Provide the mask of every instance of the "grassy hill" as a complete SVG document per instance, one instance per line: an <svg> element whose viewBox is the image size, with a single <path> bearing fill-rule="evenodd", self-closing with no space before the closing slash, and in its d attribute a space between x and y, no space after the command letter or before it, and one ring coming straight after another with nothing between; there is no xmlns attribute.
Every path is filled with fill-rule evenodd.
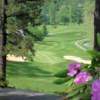
<svg viewBox="0 0 100 100"><path fill-rule="evenodd" d="M47 93L54 94L58 91L62 92L62 91L66 90L66 84L59 86L61 85L56 85L52 82L57 78L53 76L55 73L59 71L67 68L68 63L72 62L71 61L65 60L63 58L64 55L72 55L81 57L85 59L89 59L90 57L87 53L79 48L75 45L75 42L81 39L82 39L86 38L86 34L85 30L83 26L78 26L72 25L74 26L57 26L57 28L53 28L52 26L47 26L48 31L49 33L47 37L42 41L35 43L36 57L35 55L34 62L12 62L8 61L7 64L7 80L9 80L9 85L11 86L15 86L16 88L32 90Z"/></svg>

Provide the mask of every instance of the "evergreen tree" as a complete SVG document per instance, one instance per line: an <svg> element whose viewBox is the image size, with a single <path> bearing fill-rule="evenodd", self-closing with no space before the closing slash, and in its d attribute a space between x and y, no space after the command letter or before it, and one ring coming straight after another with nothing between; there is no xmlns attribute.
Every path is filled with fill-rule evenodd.
<svg viewBox="0 0 100 100"><path fill-rule="evenodd" d="M34 36L28 31L27 26L30 22L32 25L33 26L39 25L40 24L38 19L41 10L40 6L42 2L41 1L43 0L37 0L39 1L33 0L23 0L25 1L8 0L7 11L7 35L8 33L7 38L8 38L7 41L6 52L12 54L14 54L18 56L20 55L21 56L32 57L30 56L34 54L34 47L33 49L34 43L34 38L31 38ZM12 8L14 9L11 9Z"/></svg>
<svg viewBox="0 0 100 100"><path fill-rule="evenodd" d="M41 8L41 6L43 2L43 0L1 0L0 3L1 13L0 19L1 17L0 28L0 73L3 73L3 77L2 80L6 81L6 56L9 52L9 54L14 54L18 56L20 56L18 55L28 58L32 59L31 58L33 54L34 56L34 47L33 49L34 43L31 33L29 32L28 31L27 27L28 23L30 23L34 26L36 26L40 24L38 19L39 19Z"/></svg>

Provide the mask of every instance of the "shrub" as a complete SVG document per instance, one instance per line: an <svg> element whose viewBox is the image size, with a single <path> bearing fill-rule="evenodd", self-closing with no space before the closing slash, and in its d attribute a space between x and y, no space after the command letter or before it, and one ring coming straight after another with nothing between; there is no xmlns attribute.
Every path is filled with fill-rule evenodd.
<svg viewBox="0 0 100 100"><path fill-rule="evenodd" d="M48 32L45 24L44 23L42 29L43 27L42 31L43 29L43 35L46 36L48 35Z"/></svg>
<svg viewBox="0 0 100 100"><path fill-rule="evenodd" d="M34 39L35 41L39 41L43 40L44 36L42 30L41 30L37 27L32 27L34 26L30 25L26 28L28 28L28 30Z"/></svg>
<svg viewBox="0 0 100 100"><path fill-rule="evenodd" d="M56 84L62 84L66 83L66 91L65 95L66 94L64 98L66 98L66 100L100 100L100 52L99 52L95 50L88 50L88 53L91 54L92 58L91 64L83 64L77 63L75 62L68 65L68 68L66 68L66 71L63 71L56 74L55 76L59 78L59 79L53 82ZM100 47L100 36L98 33L97 37L98 43Z"/></svg>
<svg viewBox="0 0 100 100"><path fill-rule="evenodd" d="M6 80L4 81L3 77L3 73L0 73L0 87L3 88L7 87L8 85L8 81Z"/></svg>

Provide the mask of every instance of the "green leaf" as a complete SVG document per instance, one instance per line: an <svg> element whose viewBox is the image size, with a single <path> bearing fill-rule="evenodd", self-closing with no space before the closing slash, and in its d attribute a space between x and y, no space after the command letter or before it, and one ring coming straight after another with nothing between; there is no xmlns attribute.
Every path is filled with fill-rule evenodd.
<svg viewBox="0 0 100 100"><path fill-rule="evenodd" d="M67 90L67 94L68 93L72 91L79 90L83 88L84 88L85 84L78 84L80 85L75 85L69 88L68 86Z"/></svg>
<svg viewBox="0 0 100 100"><path fill-rule="evenodd" d="M80 92L79 94L70 99L71 100L83 100L82 96L83 98L83 96Z"/></svg>
<svg viewBox="0 0 100 100"><path fill-rule="evenodd" d="M68 86L72 86L74 82L74 79L72 77L69 82L68 80Z"/></svg>
<svg viewBox="0 0 100 100"><path fill-rule="evenodd" d="M81 72L82 71L92 72L91 71L93 70L90 68L82 68Z"/></svg>
<svg viewBox="0 0 100 100"><path fill-rule="evenodd" d="M67 81L71 79L71 77L66 77L68 78L63 78L55 80L54 83L57 84L63 84L67 82Z"/></svg>
<svg viewBox="0 0 100 100"><path fill-rule="evenodd" d="M96 57L100 54L95 50L87 50L88 53L94 57Z"/></svg>
<svg viewBox="0 0 100 100"><path fill-rule="evenodd" d="M62 78L66 78L67 76L67 74L68 70L66 69L64 70L59 72L54 75L56 77Z"/></svg>
<svg viewBox="0 0 100 100"><path fill-rule="evenodd" d="M91 86L94 80L93 79L89 81L88 80L87 85Z"/></svg>
<svg viewBox="0 0 100 100"><path fill-rule="evenodd" d="M73 98L73 97L78 95L80 91L78 90L74 90L76 91L69 92L67 95L67 99L69 99Z"/></svg>
<svg viewBox="0 0 100 100"><path fill-rule="evenodd" d="M91 89L90 87L87 87L85 91L86 96L87 95L90 95Z"/></svg>
<svg viewBox="0 0 100 100"><path fill-rule="evenodd" d="M96 59L92 59L91 66L93 68L98 66L98 61L97 63Z"/></svg>
<svg viewBox="0 0 100 100"><path fill-rule="evenodd" d="M91 94L90 94L91 92L91 88L89 87L87 87L84 94L83 95L83 100L91 100Z"/></svg>

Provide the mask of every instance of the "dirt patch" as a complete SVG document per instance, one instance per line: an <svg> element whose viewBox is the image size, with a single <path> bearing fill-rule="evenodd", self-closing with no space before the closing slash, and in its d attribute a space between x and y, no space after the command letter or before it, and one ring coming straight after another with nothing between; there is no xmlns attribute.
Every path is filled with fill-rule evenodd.
<svg viewBox="0 0 100 100"><path fill-rule="evenodd" d="M64 59L71 60L81 63L90 64L92 62L89 60L85 60L80 57L74 56L64 56Z"/></svg>

